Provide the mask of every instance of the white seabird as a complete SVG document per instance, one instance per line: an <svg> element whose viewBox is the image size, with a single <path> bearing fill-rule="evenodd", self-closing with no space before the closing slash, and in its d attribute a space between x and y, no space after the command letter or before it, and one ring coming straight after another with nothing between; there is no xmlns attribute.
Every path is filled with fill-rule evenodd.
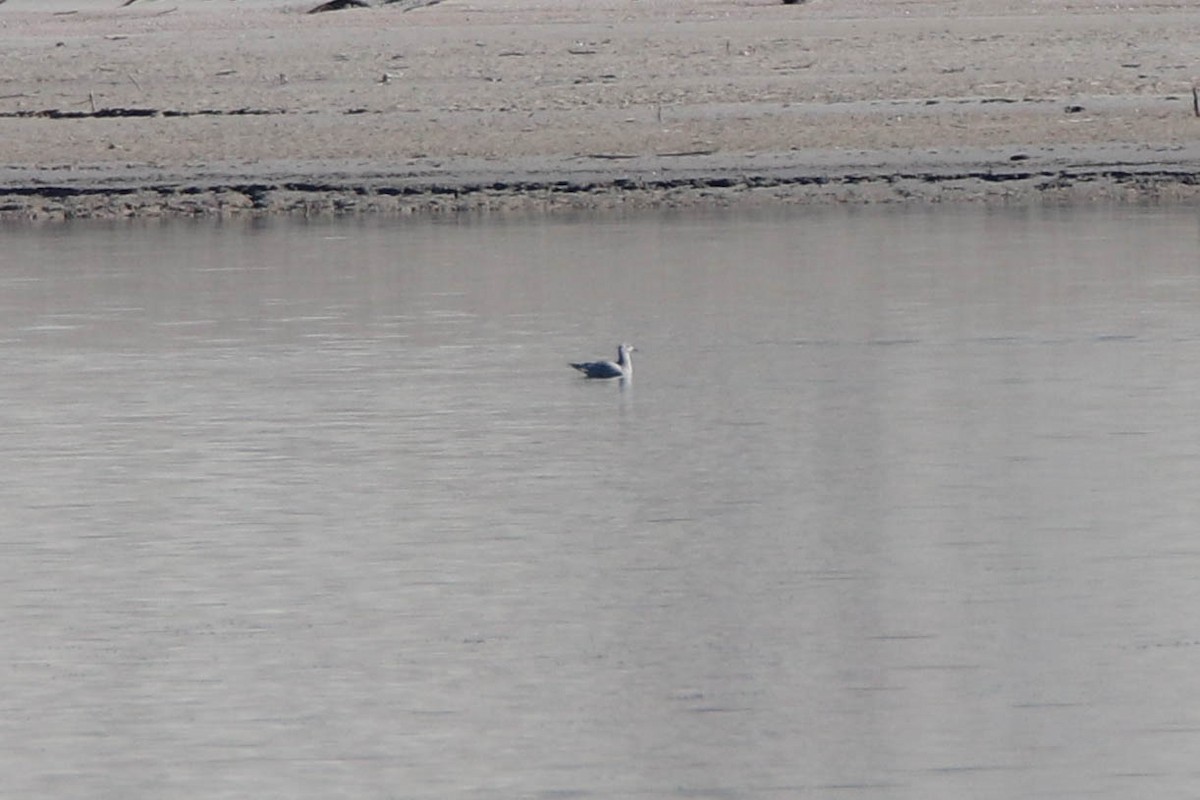
<svg viewBox="0 0 1200 800"><path fill-rule="evenodd" d="M628 344L620 344L618 348L618 357L616 362L604 360L598 361L574 363L569 364L588 378L598 379L621 378L632 378L633 368L631 354L636 348Z"/></svg>

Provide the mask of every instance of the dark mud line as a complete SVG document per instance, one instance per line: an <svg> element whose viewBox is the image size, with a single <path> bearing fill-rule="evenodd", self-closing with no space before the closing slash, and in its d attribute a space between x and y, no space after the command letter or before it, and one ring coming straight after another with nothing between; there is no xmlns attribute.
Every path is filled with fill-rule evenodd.
<svg viewBox="0 0 1200 800"><path fill-rule="evenodd" d="M46 182L31 180L0 186L0 218L12 219L213 216L239 214L308 214L397 213L406 214L570 209L728 206L740 204L853 204L962 201L1020 203L1061 203L1087 201L1151 202L1200 200L1200 165L1194 168L1113 165L1032 170L1023 161L1020 168L837 171L829 170L777 169L757 172L733 169L687 170L673 176L662 170L641 170L620 174L583 170L574 176L560 172L485 176L332 175L327 179L266 178L252 180L170 178L127 180L115 177Z"/></svg>

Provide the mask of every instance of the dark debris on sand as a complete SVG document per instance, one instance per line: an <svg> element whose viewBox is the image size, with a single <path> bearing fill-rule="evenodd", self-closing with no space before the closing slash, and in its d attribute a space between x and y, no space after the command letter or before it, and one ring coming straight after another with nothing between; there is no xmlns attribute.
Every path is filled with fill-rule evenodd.
<svg viewBox="0 0 1200 800"><path fill-rule="evenodd" d="M310 10L309 14L353 8L366 8L370 7L369 3L359 0L330 0Z"/></svg>

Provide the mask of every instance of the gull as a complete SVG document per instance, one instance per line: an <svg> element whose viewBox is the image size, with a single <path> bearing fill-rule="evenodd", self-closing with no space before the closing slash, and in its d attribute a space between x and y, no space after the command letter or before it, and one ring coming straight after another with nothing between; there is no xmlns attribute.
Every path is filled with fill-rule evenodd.
<svg viewBox="0 0 1200 800"><path fill-rule="evenodd" d="M623 378L632 378L633 368L631 354L636 348L628 344L620 344L618 348L618 357L616 362L606 360L587 362L571 363L570 366L583 373L585 377L596 379Z"/></svg>

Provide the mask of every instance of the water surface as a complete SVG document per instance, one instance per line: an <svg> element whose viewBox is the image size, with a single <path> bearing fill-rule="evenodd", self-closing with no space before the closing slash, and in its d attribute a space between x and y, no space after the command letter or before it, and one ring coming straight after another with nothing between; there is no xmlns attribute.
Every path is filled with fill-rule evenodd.
<svg viewBox="0 0 1200 800"><path fill-rule="evenodd" d="M836 798L1191 797L1200 783L1200 579L1200 411L1200 224L1194 211L1162 210L863 210L495 222L342 221L4 227L0 280L0 439L7 476L0 486L1 789L6 796L70 798ZM633 384L583 381L566 362L612 355L622 339L639 345Z"/></svg>

